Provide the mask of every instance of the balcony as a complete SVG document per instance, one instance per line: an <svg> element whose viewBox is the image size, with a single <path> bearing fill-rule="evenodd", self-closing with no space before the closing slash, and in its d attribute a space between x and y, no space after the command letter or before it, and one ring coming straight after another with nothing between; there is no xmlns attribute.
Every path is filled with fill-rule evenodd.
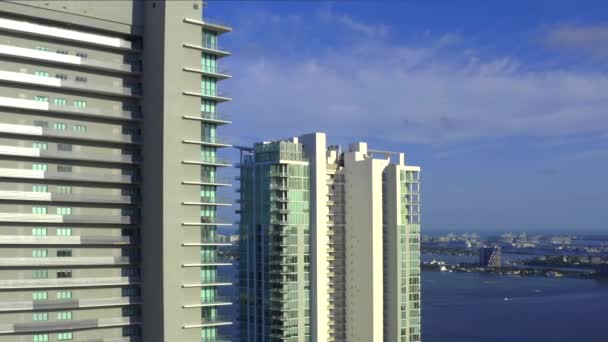
<svg viewBox="0 0 608 342"><path fill-rule="evenodd" d="M140 96L140 92L121 85L113 86L107 85L93 84L86 82L80 82L69 80L63 80L58 78L42 76L21 72L16 72L0 70L0 82L3 82L15 84L23 84L55 89L59 88L60 89L84 93L90 93L102 95L126 97L131 98L136 98Z"/></svg>
<svg viewBox="0 0 608 342"><path fill-rule="evenodd" d="M217 34L221 34L232 31L232 28L228 27L227 25L223 25L214 23L209 23L207 20L203 21L195 19L188 18L184 18L184 22L200 26L206 30L216 32Z"/></svg>
<svg viewBox="0 0 608 342"><path fill-rule="evenodd" d="M91 174L75 172L68 172L46 171L38 170L12 169L0 168L0 178L23 179L42 179L49 180L72 181L102 183L109 183L130 184L135 183L139 180L134 176L125 175L99 174Z"/></svg>
<svg viewBox="0 0 608 342"><path fill-rule="evenodd" d="M214 298L210 299L205 299L201 298L201 302L202 303L185 305L182 307L187 308L196 308L214 306L223 306L232 305L232 300L230 297L222 296L215 296Z"/></svg>
<svg viewBox="0 0 608 342"><path fill-rule="evenodd" d="M206 145L218 147L232 147L231 143L228 138L224 137L209 137L203 136L200 141L195 142L204 145Z"/></svg>
<svg viewBox="0 0 608 342"><path fill-rule="evenodd" d="M269 188L272 190L287 191L289 189L287 185L285 184L281 184L271 183Z"/></svg>
<svg viewBox="0 0 608 342"><path fill-rule="evenodd" d="M218 92L199 92L185 91L184 90L183 95L199 97L205 99L212 100L218 102L223 102L229 101L233 100L229 97L227 97L224 93Z"/></svg>
<svg viewBox="0 0 608 342"><path fill-rule="evenodd" d="M28 157L49 159L68 160L98 162L108 163L129 164L139 163L139 157L133 155L129 155L114 153L96 153L84 151L58 151L42 150L35 148L11 146L5 146L0 146L0 155L18 157ZM114 152L119 152L115 150Z"/></svg>
<svg viewBox="0 0 608 342"><path fill-rule="evenodd" d="M55 113L67 115L72 115L81 117L100 118L124 121L132 121L139 120L142 114L136 111L109 110L91 107L82 108L57 105L51 104L47 102L41 102L33 100L14 98L0 97L0 107L13 108L23 110L30 110Z"/></svg>
<svg viewBox="0 0 608 342"><path fill-rule="evenodd" d="M216 276L217 277L210 278L206 278L200 279L200 283L194 284L186 284L181 287L187 288L198 287L205 287L226 286L233 286L232 279L229 278Z"/></svg>
<svg viewBox="0 0 608 342"><path fill-rule="evenodd" d="M184 204L205 205L226 206L231 206L231 199L218 197L200 197L200 202L193 203L185 202L184 203Z"/></svg>
<svg viewBox="0 0 608 342"><path fill-rule="evenodd" d="M0 213L0 222L15 223L63 223L86 224L134 224L138 221L134 217L118 215L69 215L47 214L14 213Z"/></svg>
<svg viewBox="0 0 608 342"><path fill-rule="evenodd" d="M121 38L90 33L40 24L36 24L21 20L8 19L4 18L0 18L0 30L18 33L32 36L63 40L61 41L77 42L82 44L93 45L112 49L127 50L135 50L131 42Z"/></svg>
<svg viewBox="0 0 608 342"><path fill-rule="evenodd" d="M213 266L231 266L232 264L232 260L228 258L216 256L217 257L204 257L206 258L201 257L200 262L201 263L190 263L184 264L181 266L186 267L192 267Z"/></svg>
<svg viewBox="0 0 608 342"><path fill-rule="evenodd" d="M135 199L130 196L114 195L101 195L77 193L65 194L67 193L37 192L13 191L8 191L0 190L0 200L38 202L64 202L87 203L116 204L131 204L135 202Z"/></svg>
<svg viewBox="0 0 608 342"><path fill-rule="evenodd" d="M134 262L128 257L48 257L44 258L32 257L23 258L19 257L13 257L11 258L0 258L0 267L8 268L37 267L52 267L75 266L108 266L127 265Z"/></svg>
<svg viewBox="0 0 608 342"><path fill-rule="evenodd" d="M140 298L118 297L115 298L82 299L47 300L35 301L16 301L0 302L0 312L13 312L39 310L58 310L90 308L112 307L132 305L141 303Z"/></svg>
<svg viewBox="0 0 608 342"><path fill-rule="evenodd" d="M40 236L18 235L0 235L0 245L9 245L20 246L37 245L54 246L52 245L65 246L73 246L90 245L94 246L119 245L129 245L136 242L133 238L126 236Z"/></svg>
<svg viewBox="0 0 608 342"><path fill-rule="evenodd" d="M232 163L227 159L213 158L201 158L201 160L199 161L184 161L185 164L192 164L209 166L224 167L231 167ZM205 142L183 141L186 143L190 143L203 144L207 145L209 143ZM222 147L229 146L231 145L222 145Z"/></svg>
<svg viewBox="0 0 608 342"><path fill-rule="evenodd" d="M200 217L200 222L184 223L181 225L186 226L230 226L233 224L231 220L215 217Z"/></svg>
<svg viewBox="0 0 608 342"><path fill-rule="evenodd" d="M226 57L231 55L231 53L220 47L216 46L207 45L202 43L199 46L198 44L184 43L183 46L187 48L198 50L204 53L216 56L219 58Z"/></svg>
<svg viewBox="0 0 608 342"><path fill-rule="evenodd" d="M11 45L7 42L5 42L6 45L0 45L0 55L7 57L17 58L31 61L49 63L60 65L69 65L87 69L106 71L119 73L122 74L135 74L139 73L139 70L131 64L96 60L88 58L83 58L76 56L61 54L55 52L45 51Z"/></svg>
<svg viewBox="0 0 608 342"><path fill-rule="evenodd" d="M95 318L83 320L49 321L37 321L22 323L16 323L0 324L0 334L13 334L42 333L59 331L82 330L121 326L139 324L139 318L123 317L118 318Z"/></svg>
<svg viewBox="0 0 608 342"><path fill-rule="evenodd" d="M214 113L201 111L201 116L196 118L203 121L218 124L228 124L232 123L228 115L220 113Z"/></svg>
<svg viewBox="0 0 608 342"><path fill-rule="evenodd" d="M101 278L63 278L41 279L27 279L5 280L0 280L0 288L4 290L14 289L15 290L36 289L71 288L107 287L125 286L130 285L139 284L139 278L130 277L105 277Z"/></svg>
<svg viewBox="0 0 608 342"><path fill-rule="evenodd" d="M232 181L230 178L214 177L201 177L200 184L201 185L205 185L224 186L232 186Z"/></svg>
<svg viewBox="0 0 608 342"><path fill-rule="evenodd" d="M100 142L135 144L139 144L141 140L139 136L124 134L116 134L115 136L111 136L111 134L97 134L93 132L82 133L71 131L60 131L52 129L28 125L10 124L0 123L0 133L15 135L26 136L44 137L70 139L71 140L78 140Z"/></svg>
<svg viewBox="0 0 608 342"><path fill-rule="evenodd" d="M189 72L197 73L202 75L220 80L224 80L233 77L227 74L227 70L219 70L216 68L212 68L202 67L200 68L184 67L183 70Z"/></svg>
<svg viewBox="0 0 608 342"><path fill-rule="evenodd" d="M232 323L230 317L225 317L218 316L214 317L202 317L200 323L191 324L187 324L183 326L186 329L194 328L209 327L216 326L231 325Z"/></svg>

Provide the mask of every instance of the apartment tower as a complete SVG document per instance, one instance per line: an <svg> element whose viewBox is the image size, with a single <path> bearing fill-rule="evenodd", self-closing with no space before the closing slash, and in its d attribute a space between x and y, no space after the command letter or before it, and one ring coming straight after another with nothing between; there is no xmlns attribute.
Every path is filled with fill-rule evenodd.
<svg viewBox="0 0 608 342"><path fill-rule="evenodd" d="M221 297L222 288L232 285L217 276L218 268L230 263L217 257L216 228L227 223L216 216L217 207L230 204L216 197L217 188L231 185L217 176L219 168L230 165L217 157L219 149L229 146L219 135L221 125L230 123L218 110L219 104L230 99L217 93L217 84L230 76L218 71L218 61L230 53L218 48L217 37L231 29L202 20L202 1L27 1L0 1L0 340L7 342L102 341L219 341L222 328L233 323L219 314L231 302Z"/></svg>
<svg viewBox="0 0 608 342"><path fill-rule="evenodd" d="M339 146L327 146L325 133L315 133L283 140L255 144L252 148L241 148L240 203L239 285L240 301L239 325L241 341L371 341L412 342L421 340L420 321L420 167L406 165L404 154L369 149L366 143L354 143L344 153Z"/></svg>

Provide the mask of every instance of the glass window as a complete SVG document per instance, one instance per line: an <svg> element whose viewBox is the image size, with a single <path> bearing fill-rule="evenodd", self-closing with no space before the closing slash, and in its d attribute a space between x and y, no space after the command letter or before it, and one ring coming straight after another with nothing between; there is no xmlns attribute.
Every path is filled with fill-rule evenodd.
<svg viewBox="0 0 608 342"><path fill-rule="evenodd" d="M35 96L35 101L42 102L46 102L48 103L49 98L46 96Z"/></svg>
<svg viewBox="0 0 608 342"><path fill-rule="evenodd" d="M48 320L48 313L33 313L33 320L36 321L44 321Z"/></svg>
<svg viewBox="0 0 608 342"><path fill-rule="evenodd" d="M58 341L62 341L71 340L73 339L73 333L71 332L61 332L63 333L58 333L57 338Z"/></svg>
<svg viewBox="0 0 608 342"><path fill-rule="evenodd" d="M74 131L83 133L87 131L86 125L77 124L73 126L72 126Z"/></svg>
<svg viewBox="0 0 608 342"><path fill-rule="evenodd" d="M72 312L66 311L64 312L57 312L57 320L72 320Z"/></svg>
<svg viewBox="0 0 608 342"><path fill-rule="evenodd" d="M42 215L46 215L47 213L47 207L32 207L32 213L35 214Z"/></svg>
<svg viewBox="0 0 608 342"><path fill-rule="evenodd" d="M47 228L35 227L37 228L32 228L32 236L47 236Z"/></svg>
<svg viewBox="0 0 608 342"><path fill-rule="evenodd" d="M35 192L48 192L48 186L46 185L32 185L32 191Z"/></svg>
<svg viewBox="0 0 608 342"><path fill-rule="evenodd" d="M72 234L72 229L70 228L57 228L56 231L56 235L59 236L71 236Z"/></svg>
<svg viewBox="0 0 608 342"><path fill-rule="evenodd" d="M48 167L48 164L47 164L36 163L32 164L32 170L47 171Z"/></svg>
<svg viewBox="0 0 608 342"><path fill-rule="evenodd" d="M57 294L57 299L71 299L72 297L72 291L58 291Z"/></svg>
<svg viewBox="0 0 608 342"><path fill-rule="evenodd" d="M40 71L36 71L35 74L37 76L45 77L49 77L49 73L48 72Z"/></svg>
<svg viewBox="0 0 608 342"><path fill-rule="evenodd" d="M66 128L66 124L64 123L54 123L53 128L56 130L64 131Z"/></svg>
<svg viewBox="0 0 608 342"><path fill-rule="evenodd" d="M33 148L41 150L46 150L48 149L48 145L47 143L39 142L33 142L32 145Z"/></svg>
<svg viewBox="0 0 608 342"><path fill-rule="evenodd" d="M36 50L43 51L48 51L50 50L46 47L40 46L36 46Z"/></svg>
<svg viewBox="0 0 608 342"><path fill-rule="evenodd" d="M48 298L48 292L44 291L36 291L32 293L32 298L34 301L39 300L47 300Z"/></svg>
<svg viewBox="0 0 608 342"><path fill-rule="evenodd" d="M72 187L70 186L57 186L57 191L58 193L71 194L72 192Z"/></svg>
<svg viewBox="0 0 608 342"><path fill-rule="evenodd" d="M68 207L59 207L57 208L56 209L56 213L59 215L72 215L72 208Z"/></svg>
<svg viewBox="0 0 608 342"><path fill-rule="evenodd" d="M35 257L47 257L48 255L48 250L46 249L33 249L32 252L32 256Z"/></svg>
<svg viewBox="0 0 608 342"><path fill-rule="evenodd" d="M55 98L53 102L55 104L53 105L62 106L66 106L67 104L67 100L62 98Z"/></svg>
<svg viewBox="0 0 608 342"><path fill-rule="evenodd" d="M47 279L48 277L48 271L46 270L34 270L32 273L32 278L35 279Z"/></svg>
<svg viewBox="0 0 608 342"><path fill-rule="evenodd" d="M87 104L86 101L82 100L75 100L74 102L74 106L78 108L86 108Z"/></svg>

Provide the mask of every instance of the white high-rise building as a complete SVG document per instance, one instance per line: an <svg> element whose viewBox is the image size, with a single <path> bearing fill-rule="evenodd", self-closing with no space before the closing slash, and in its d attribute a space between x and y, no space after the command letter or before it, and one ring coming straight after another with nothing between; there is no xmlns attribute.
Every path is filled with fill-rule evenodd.
<svg viewBox="0 0 608 342"><path fill-rule="evenodd" d="M339 146L327 146L325 133L315 133L284 140L254 144L254 148L242 148L241 167L240 286L240 328L242 341L414 341L420 340L420 167L405 165L405 154L367 149L367 143L354 143L344 153Z"/></svg>

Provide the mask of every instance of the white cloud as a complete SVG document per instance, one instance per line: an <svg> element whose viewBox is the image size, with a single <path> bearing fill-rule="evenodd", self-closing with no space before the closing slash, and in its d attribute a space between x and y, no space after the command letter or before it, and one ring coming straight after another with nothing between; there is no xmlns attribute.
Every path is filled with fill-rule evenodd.
<svg viewBox="0 0 608 342"><path fill-rule="evenodd" d="M577 54L582 54L588 57L599 58L608 58L608 26L583 26L565 25L550 29L546 37L546 43L553 48Z"/></svg>
<svg viewBox="0 0 608 342"><path fill-rule="evenodd" d="M358 137L378 136L399 143L442 143L490 137L506 137L523 136L552 137L597 132L608 128L608 92L608 79L605 75L564 70L527 71L520 67L520 62L507 56L490 59L476 56L471 48L451 49L445 45L461 45L462 39L447 34L422 45L395 45L383 39L363 38L354 46L334 46L326 50L319 50L314 59L304 57L300 60L268 56L239 61L234 79L229 82L236 102L230 105L235 113L239 113L239 126L258 132L261 137L268 138L314 131L325 131L332 135ZM351 25L352 31L367 31L363 26ZM344 18L330 11L330 18ZM284 44L300 44L286 40Z"/></svg>

